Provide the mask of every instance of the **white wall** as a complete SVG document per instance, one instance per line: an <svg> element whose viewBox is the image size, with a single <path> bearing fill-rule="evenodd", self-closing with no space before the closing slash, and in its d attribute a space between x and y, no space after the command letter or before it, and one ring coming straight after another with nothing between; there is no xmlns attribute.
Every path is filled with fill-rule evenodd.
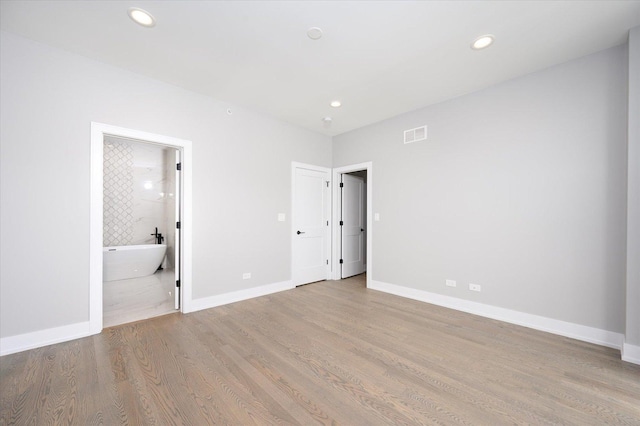
<svg viewBox="0 0 640 426"><path fill-rule="evenodd" d="M369 161L374 163L373 211L380 214L380 222L374 222L374 281L440 294L618 333L624 332L625 286L626 138L627 93L626 46L620 46L516 79L450 101L405 114L334 138L333 167ZM403 130L428 125L428 141L403 145ZM482 293L469 292L468 283L481 284ZM445 279L457 280L457 288L445 287Z"/></svg>
<svg viewBox="0 0 640 426"><path fill-rule="evenodd" d="M90 125L92 121L185 139L193 142L193 299L290 280L290 166L291 160L331 167L331 141L328 137L313 133L225 103L3 32L0 38L0 107L2 111L0 125L0 338L89 321L89 229ZM287 213L287 222L276 221L279 212ZM241 280L242 272L252 272L252 280ZM230 106L234 114L225 113Z"/></svg>
<svg viewBox="0 0 640 426"><path fill-rule="evenodd" d="M156 244L155 237L151 235L157 226L159 233L166 237L168 229L167 211L175 211L175 201L174 194L168 190L167 171L175 175L175 149L162 147L151 144L133 143L134 165L133 163L134 203L133 214L134 220L132 244ZM172 155L165 155L168 150ZM171 227L176 227L174 222ZM145 187L145 183L151 188Z"/></svg>
<svg viewBox="0 0 640 426"><path fill-rule="evenodd" d="M163 224L164 228L161 232L164 236L167 247L166 262L165 266L172 269L175 265L175 249L176 221L176 203L178 195L176 192L176 159L177 149L167 148L163 150L164 175L163 180L165 193L164 198Z"/></svg>
<svg viewBox="0 0 640 426"><path fill-rule="evenodd" d="M626 343L636 347L634 353L636 359L640 364L640 26L630 30L629 41L629 76L628 121L628 181L627 234L627 253L626 276L627 282L626 297Z"/></svg>
<svg viewBox="0 0 640 426"><path fill-rule="evenodd" d="M432 292L620 333L633 345L640 343L639 285L633 255L638 252L637 193L638 179L637 130L638 84L632 77L627 111L627 70L626 46L614 48L336 137L332 149L330 139L194 93L1 32L0 43L0 338L88 321L89 257L89 171L90 123L94 121L193 141L194 300L290 279L290 162L294 161L336 167L369 161L375 164L374 212L381 213L381 221L374 224L375 280ZM429 141L402 145L402 130L429 124ZM637 80L639 34L632 31L629 69ZM629 116L629 208L627 212L627 112ZM465 288L469 281L483 285L483 293L471 293ZM458 280L457 289L444 287L444 279ZM276 215L287 212L287 223L277 222ZM241 272L252 272L252 280L241 281Z"/></svg>

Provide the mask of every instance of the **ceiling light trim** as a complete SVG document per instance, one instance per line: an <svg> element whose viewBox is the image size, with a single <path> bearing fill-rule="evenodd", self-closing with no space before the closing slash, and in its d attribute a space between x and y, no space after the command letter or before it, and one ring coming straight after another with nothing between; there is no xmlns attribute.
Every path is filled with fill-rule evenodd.
<svg viewBox="0 0 640 426"><path fill-rule="evenodd" d="M495 36L491 34L486 34L476 38L471 45L472 50L481 50L486 48L490 46L494 43L495 39Z"/></svg>
<svg viewBox="0 0 640 426"><path fill-rule="evenodd" d="M318 40L323 37L323 32L321 28L317 27L310 27L307 31L307 35L310 39L314 40Z"/></svg>
<svg viewBox="0 0 640 426"><path fill-rule="evenodd" d="M136 23L146 28L151 28L155 26L156 22L154 17L147 11L140 8L134 7L128 8L128 14L131 19Z"/></svg>

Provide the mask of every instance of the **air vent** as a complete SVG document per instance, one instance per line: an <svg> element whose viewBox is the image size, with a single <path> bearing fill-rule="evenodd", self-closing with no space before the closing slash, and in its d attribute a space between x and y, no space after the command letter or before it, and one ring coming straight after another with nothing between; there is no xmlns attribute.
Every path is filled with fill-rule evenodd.
<svg viewBox="0 0 640 426"><path fill-rule="evenodd" d="M427 139L427 125L424 126L404 131L404 143L406 144L421 141Z"/></svg>

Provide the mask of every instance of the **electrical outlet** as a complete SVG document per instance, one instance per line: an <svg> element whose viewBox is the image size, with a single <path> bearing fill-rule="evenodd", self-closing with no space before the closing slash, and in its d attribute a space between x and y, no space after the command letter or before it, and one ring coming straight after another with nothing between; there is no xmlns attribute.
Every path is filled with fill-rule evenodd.
<svg viewBox="0 0 640 426"><path fill-rule="evenodd" d="M479 292L481 292L481 285L475 284L470 283L469 286L469 290Z"/></svg>
<svg viewBox="0 0 640 426"><path fill-rule="evenodd" d="M251 277L251 273L243 273L242 276L243 280L250 279Z"/></svg>
<svg viewBox="0 0 640 426"><path fill-rule="evenodd" d="M456 281L452 280L446 280L446 286L451 287L456 287L457 285Z"/></svg>

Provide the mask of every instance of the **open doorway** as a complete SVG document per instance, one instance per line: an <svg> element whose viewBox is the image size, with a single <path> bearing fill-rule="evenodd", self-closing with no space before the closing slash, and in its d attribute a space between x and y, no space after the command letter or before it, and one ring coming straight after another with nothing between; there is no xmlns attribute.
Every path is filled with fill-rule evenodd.
<svg viewBox="0 0 640 426"><path fill-rule="evenodd" d="M373 224L372 201L373 177L373 165L369 162L334 169L334 204L333 217L334 229L333 242L333 264L337 267L333 268L332 279L338 280L366 273L366 283L369 288L371 280L373 265L372 246Z"/></svg>
<svg viewBox="0 0 640 426"><path fill-rule="evenodd" d="M365 273L366 269L366 197L367 170L341 174L340 191L340 219L339 223L340 229L340 261L339 266L341 279L347 278Z"/></svg>
<svg viewBox="0 0 640 426"><path fill-rule="evenodd" d="M192 304L192 293L191 284L192 270L191 247L192 233L191 229L192 217L191 201L192 187L192 142L186 140L98 123L91 123L91 195L90 218L90 276L89 283L90 307L89 311L90 333L96 334L101 332L104 324L103 288L105 281L104 252L115 246L105 246L105 212L104 207L105 197L104 176L105 160L104 156L106 144L125 141L140 143L142 147L157 146L167 148L161 151L169 163L173 162L173 167L180 168L179 178L175 182L174 192L175 204L175 216L163 219L167 224L174 223L167 231L155 230L155 224L149 232L150 243L165 242L168 236L176 242L169 253L170 260L164 260L166 254L160 253L161 259L158 266L169 267L169 271L162 274L173 290L167 304L172 309L178 309L184 313L190 312ZM153 179L142 180L143 188L149 182L153 188ZM147 244L154 249L160 244ZM151 266L153 275L155 267Z"/></svg>
<svg viewBox="0 0 640 426"><path fill-rule="evenodd" d="M107 327L150 318L174 312L180 308L180 237L178 225L180 221L180 150L175 147L108 135L104 137L103 156L103 326Z"/></svg>

